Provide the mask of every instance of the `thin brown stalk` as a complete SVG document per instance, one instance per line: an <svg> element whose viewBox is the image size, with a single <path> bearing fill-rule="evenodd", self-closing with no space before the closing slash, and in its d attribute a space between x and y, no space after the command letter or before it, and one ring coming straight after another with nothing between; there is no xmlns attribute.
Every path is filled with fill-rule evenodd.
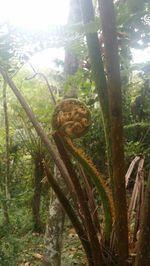
<svg viewBox="0 0 150 266"><path fill-rule="evenodd" d="M29 63L29 64L32 69L34 73L34 75L32 77L28 78L25 79L28 80L35 78L37 75L42 77L44 80L46 84L49 91L51 97L49 98L51 99L53 104L56 105L56 101L52 90L53 90L53 86L49 84L49 82L46 76L44 76L46 75L40 72L37 72L34 67L33 67L31 63Z"/></svg>
<svg viewBox="0 0 150 266"><path fill-rule="evenodd" d="M89 180L83 169L81 165L79 165L81 173L81 177L82 176L86 191L88 199L88 202L92 218L94 224L99 238L102 238L100 227L100 225L99 221L97 208L94 197L93 192L93 188L89 181Z"/></svg>
<svg viewBox="0 0 150 266"><path fill-rule="evenodd" d="M102 265L102 261L103 261L102 257L100 244L97 236L95 228L93 224L91 215L82 189L78 178L74 169L67 153L65 149L62 141L61 138L58 133L55 133L54 135L54 139L62 159L67 169L73 184L76 194L78 202L79 202L80 210L83 215L85 227L86 228L90 243L93 256L93 261L95 266L99 266Z"/></svg>

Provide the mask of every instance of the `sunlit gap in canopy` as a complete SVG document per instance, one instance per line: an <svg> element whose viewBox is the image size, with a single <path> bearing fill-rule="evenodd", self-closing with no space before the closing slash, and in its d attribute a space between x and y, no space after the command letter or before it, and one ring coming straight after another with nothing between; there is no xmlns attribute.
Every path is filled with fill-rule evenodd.
<svg viewBox="0 0 150 266"><path fill-rule="evenodd" d="M41 31L47 31L53 27L67 24L67 20L69 11L69 4L70 0L0 0L0 25L7 22L17 28L23 29L25 31L34 31L32 30ZM52 48L47 51L43 51L43 52L36 55L31 60L34 65L38 67L46 67L55 66L52 62L55 57L62 59L64 58L64 51L62 47L62 49ZM142 50L132 49L133 63L136 63L150 61L150 56L149 49Z"/></svg>
<svg viewBox="0 0 150 266"><path fill-rule="evenodd" d="M132 63L138 63L136 64L141 63L145 63L149 61L150 63L150 47L144 49L143 50L141 49L131 49L132 57Z"/></svg>
<svg viewBox="0 0 150 266"><path fill-rule="evenodd" d="M8 22L16 27L22 28L28 30L42 30L46 29L46 30L50 27L54 25L61 25L66 24L68 15L69 5L69 0L14 0L0 0L0 24L7 21Z"/></svg>
<svg viewBox="0 0 150 266"><path fill-rule="evenodd" d="M6 22L18 29L29 32L30 31L48 31L56 27L61 25L65 25L67 22L69 10L69 4L70 0L12 0L0 0L0 7L1 5L0 14L0 25ZM53 62L55 58L59 58L63 60L64 56L64 48L56 49L58 48L53 48L44 51L35 55L31 60L31 62L35 67L39 68L50 67L55 67Z"/></svg>

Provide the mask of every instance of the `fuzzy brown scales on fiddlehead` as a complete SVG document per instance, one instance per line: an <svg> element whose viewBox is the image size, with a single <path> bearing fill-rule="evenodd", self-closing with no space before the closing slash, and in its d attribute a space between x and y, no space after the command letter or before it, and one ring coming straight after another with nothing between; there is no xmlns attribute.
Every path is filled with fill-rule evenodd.
<svg viewBox="0 0 150 266"><path fill-rule="evenodd" d="M54 112L52 121L52 125L54 129L62 135L67 136L71 138L76 138L80 137L85 134L91 123L91 115L89 109L82 103L76 99L66 99L59 103Z"/></svg>
<svg viewBox="0 0 150 266"><path fill-rule="evenodd" d="M86 153L80 148L75 146L71 139L66 136L64 137L65 141L68 145L74 152L77 156L78 157L83 158L84 162L85 160L86 162L92 170L95 175L99 180L100 183L107 195L109 201L111 213L112 219L114 223L115 217L115 211L113 201L112 195L111 191L108 186L103 175L98 171L96 167L93 163L90 157L88 157Z"/></svg>
<svg viewBox="0 0 150 266"><path fill-rule="evenodd" d="M52 124L53 128L57 131L64 140L66 145L67 145L69 150L73 150L72 151L76 156L77 157L83 160L90 168L99 181L101 185L107 196L109 203L112 219L114 220L115 215L113 201L111 192L106 183L104 177L97 169L90 158L88 157L82 149L78 147L73 143L71 139L78 138L85 134L89 127L91 123L91 115L89 110L87 106L76 99L67 99L59 103L54 112L52 120Z"/></svg>

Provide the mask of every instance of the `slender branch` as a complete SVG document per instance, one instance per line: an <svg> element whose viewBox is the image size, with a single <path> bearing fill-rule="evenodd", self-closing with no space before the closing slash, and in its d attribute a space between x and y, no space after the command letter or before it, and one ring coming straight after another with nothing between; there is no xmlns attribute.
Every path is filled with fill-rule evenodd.
<svg viewBox="0 0 150 266"><path fill-rule="evenodd" d="M67 179L70 178L67 170L62 160L61 160L59 155L54 148L51 142L48 137L43 130L41 126L37 120L31 109L23 96L17 88L13 81L12 80L4 70L0 67L0 72L2 75L4 79L8 84L16 96L22 107L23 108L36 131L37 133L40 137L42 141L45 145L50 154L59 170L62 176L65 180L69 180Z"/></svg>
<svg viewBox="0 0 150 266"><path fill-rule="evenodd" d="M28 78L25 79L28 80L29 80L37 76L38 75L42 77L46 83L47 86L50 93L51 99L54 105L56 105L56 101L52 90L53 88L53 86L49 84L47 77L42 73L41 72L37 72L34 67L33 67L31 63L29 63L29 64L32 69L34 73L34 75L32 77Z"/></svg>
<svg viewBox="0 0 150 266"><path fill-rule="evenodd" d="M46 134L45 134L43 130L33 113L31 109L20 92L17 88L14 83L5 71L1 68L0 67L0 71L4 79L8 84L16 96L19 101L21 105L25 111L29 119L32 123L35 129L43 142L47 148L55 163L60 171L61 174L64 179L67 180L70 178L67 170L63 162L60 158L59 155L54 149ZM93 265L96 266L100 266L100 264L96 264L98 265ZM95 244L94 245L95 247Z"/></svg>

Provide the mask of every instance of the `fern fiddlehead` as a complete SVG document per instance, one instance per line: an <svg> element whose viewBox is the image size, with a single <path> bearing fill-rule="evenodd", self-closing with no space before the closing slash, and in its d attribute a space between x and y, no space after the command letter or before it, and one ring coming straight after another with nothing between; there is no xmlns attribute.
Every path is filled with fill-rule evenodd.
<svg viewBox="0 0 150 266"><path fill-rule="evenodd" d="M52 121L52 125L54 129L58 132L65 146L71 153L82 165L96 187L98 191L103 205L105 220L105 226L104 230L106 239L109 239L114 219L114 207L111 192L106 183L103 175L98 171L96 167L88 156L82 149L78 147L74 144L73 139L78 138L85 134L89 128L91 124L91 115L89 110L85 104L76 99L66 99L61 102L56 108L53 115Z"/></svg>

